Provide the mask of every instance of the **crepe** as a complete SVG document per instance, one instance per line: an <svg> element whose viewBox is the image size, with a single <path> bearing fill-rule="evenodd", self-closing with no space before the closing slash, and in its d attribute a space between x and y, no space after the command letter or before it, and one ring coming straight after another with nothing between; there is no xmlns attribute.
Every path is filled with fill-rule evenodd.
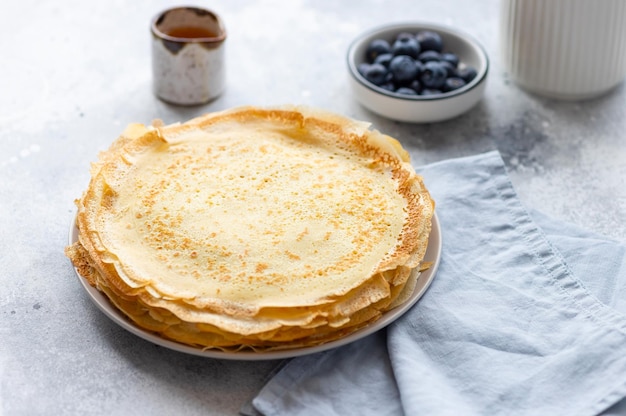
<svg viewBox="0 0 626 416"><path fill-rule="evenodd" d="M420 176L411 167L408 155L397 140L369 128L368 124L316 109L297 107L269 108L241 107L166 126L131 125L92 166L89 186L77 203L78 242L65 250L80 274L101 291L138 326L177 341L206 348L235 349L271 349L315 344L338 338L380 317L383 312L411 294L427 246L434 203Z"/></svg>

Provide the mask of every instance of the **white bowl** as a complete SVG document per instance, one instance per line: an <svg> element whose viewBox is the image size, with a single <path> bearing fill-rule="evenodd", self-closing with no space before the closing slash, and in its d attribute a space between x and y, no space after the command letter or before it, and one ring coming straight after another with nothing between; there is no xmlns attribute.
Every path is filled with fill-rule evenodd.
<svg viewBox="0 0 626 416"><path fill-rule="evenodd" d="M403 122L420 123L436 122L450 119L465 113L477 104L483 96L486 85L489 66L489 59L483 47L470 36L459 31L445 26L427 23L399 23L379 27L365 32L352 42L348 50L347 59L350 84L355 97L364 107L387 118ZM376 86L365 79L357 70L359 64L365 62L365 53L370 41L379 38L392 42L396 35L402 32L416 33L421 30L429 30L439 33L443 41L445 52L455 53L462 64L473 67L477 72L477 76L462 88L441 94L425 96L412 96L397 94Z"/></svg>

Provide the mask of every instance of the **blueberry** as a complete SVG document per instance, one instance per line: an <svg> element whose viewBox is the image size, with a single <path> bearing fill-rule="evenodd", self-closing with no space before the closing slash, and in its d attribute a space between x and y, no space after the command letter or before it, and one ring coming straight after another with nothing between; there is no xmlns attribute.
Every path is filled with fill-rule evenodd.
<svg viewBox="0 0 626 416"><path fill-rule="evenodd" d="M457 75L467 83L468 83L474 79L477 75L477 74L476 70L472 67L466 66L468 67L464 67L457 70Z"/></svg>
<svg viewBox="0 0 626 416"><path fill-rule="evenodd" d="M405 39L410 38L415 39L414 35L408 32L402 32L398 34L395 39L397 40L400 39Z"/></svg>
<svg viewBox="0 0 626 416"><path fill-rule="evenodd" d="M396 84L405 85L409 83L413 80L418 76L419 70L415 60L409 56L405 55L400 55L393 58L390 63L389 67L389 71L393 74L393 78Z"/></svg>
<svg viewBox="0 0 626 416"><path fill-rule="evenodd" d="M409 87L419 94L422 90L423 89L421 84L419 80L417 78L410 83Z"/></svg>
<svg viewBox="0 0 626 416"><path fill-rule="evenodd" d="M447 72L443 65L438 62L431 61L424 64L424 69L420 77L420 80L424 87L428 89L440 89L444 84L447 77Z"/></svg>
<svg viewBox="0 0 626 416"><path fill-rule="evenodd" d="M359 63L357 67L357 71L363 76L365 77L365 74L368 70L371 65L372 64L366 63Z"/></svg>
<svg viewBox="0 0 626 416"><path fill-rule="evenodd" d="M444 84L441 89L445 92L453 91L466 85L466 83L463 79L456 77L451 77L446 79Z"/></svg>
<svg viewBox="0 0 626 416"><path fill-rule="evenodd" d="M394 56L390 53L386 53L377 56L374 61L374 63L379 63L385 66L386 67L388 67L390 62L393 57Z"/></svg>
<svg viewBox="0 0 626 416"><path fill-rule="evenodd" d="M383 39L375 39L371 41L366 50L366 59L369 63L373 63L377 56L390 52L391 48L390 43Z"/></svg>
<svg viewBox="0 0 626 416"><path fill-rule="evenodd" d="M388 71L386 67L381 64L371 64L364 68L364 72L362 74L365 78L367 80L375 85L379 86L386 82L387 82Z"/></svg>
<svg viewBox="0 0 626 416"><path fill-rule="evenodd" d="M397 89L393 83L394 82L386 82L379 86L379 87L388 91L393 92Z"/></svg>
<svg viewBox="0 0 626 416"><path fill-rule="evenodd" d="M414 90L412 88L406 87L399 87L395 92L399 94L406 95L418 95L418 93Z"/></svg>
<svg viewBox="0 0 626 416"><path fill-rule="evenodd" d="M459 59L457 55L453 53L444 53L442 54L441 55L441 60L447 62L448 62L455 68L457 67L459 63Z"/></svg>
<svg viewBox="0 0 626 416"><path fill-rule="evenodd" d="M441 65L446 69L448 77L457 76L457 72L456 67L452 65L449 61L441 60L443 61L439 61L440 65Z"/></svg>
<svg viewBox="0 0 626 416"><path fill-rule="evenodd" d="M418 71L417 77L419 77L420 76L424 69L424 65L421 61L417 60L415 60L415 63L417 67Z"/></svg>
<svg viewBox="0 0 626 416"><path fill-rule="evenodd" d="M426 88L421 91L420 95L426 96L430 96L435 95L442 94L442 91L437 89L432 89Z"/></svg>
<svg viewBox="0 0 626 416"><path fill-rule="evenodd" d="M417 33L416 38L422 50L433 50L439 52L441 52L443 48L443 42L441 37L438 33L431 31L425 30Z"/></svg>
<svg viewBox="0 0 626 416"><path fill-rule="evenodd" d="M414 37L408 38L396 39L391 48L391 52L396 56L403 55L407 55L413 58L417 58L420 52L420 46Z"/></svg>
<svg viewBox="0 0 626 416"><path fill-rule="evenodd" d="M428 50L420 53L418 57L419 60L424 63L431 61L440 61L441 59L441 55L440 53L433 50Z"/></svg>

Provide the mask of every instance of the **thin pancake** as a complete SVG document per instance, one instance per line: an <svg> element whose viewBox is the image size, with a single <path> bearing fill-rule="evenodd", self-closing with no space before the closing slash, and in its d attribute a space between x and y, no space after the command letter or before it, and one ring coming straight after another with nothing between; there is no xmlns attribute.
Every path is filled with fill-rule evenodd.
<svg viewBox="0 0 626 416"><path fill-rule="evenodd" d="M265 109L246 107L206 115L185 123L151 128L132 124L92 166L90 185L78 203L79 242L66 251L81 273L139 325L189 344L220 347L257 340L283 342L332 338L379 316L383 309L404 298L412 270L418 267L425 253L434 206L427 189L409 163L408 155L396 140L368 128L367 124L317 110L298 108Z"/></svg>

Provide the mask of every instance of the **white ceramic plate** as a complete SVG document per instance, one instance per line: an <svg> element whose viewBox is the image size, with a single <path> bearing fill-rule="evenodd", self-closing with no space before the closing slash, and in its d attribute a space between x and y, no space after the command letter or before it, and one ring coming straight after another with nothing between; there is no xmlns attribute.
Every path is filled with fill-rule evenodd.
<svg viewBox="0 0 626 416"><path fill-rule="evenodd" d="M440 227L436 213L433 218L432 229L424 261L432 262L432 266L420 274L413 294L405 303L383 314L381 318L369 325L342 338L320 345L275 351L263 352L244 351L238 352L225 352L217 350L205 350L165 339L153 333L138 327L127 318L124 314L111 304L106 296L92 286L75 271L79 281L91 299L102 312L123 328L140 337L157 345L181 352L205 357L232 360L266 360L290 358L315 353L342 346L360 339L385 327L400 317L412 307L424 294L435 276L439 263L442 243ZM75 221L71 222L69 237L70 245L78 239L78 230L75 225Z"/></svg>

